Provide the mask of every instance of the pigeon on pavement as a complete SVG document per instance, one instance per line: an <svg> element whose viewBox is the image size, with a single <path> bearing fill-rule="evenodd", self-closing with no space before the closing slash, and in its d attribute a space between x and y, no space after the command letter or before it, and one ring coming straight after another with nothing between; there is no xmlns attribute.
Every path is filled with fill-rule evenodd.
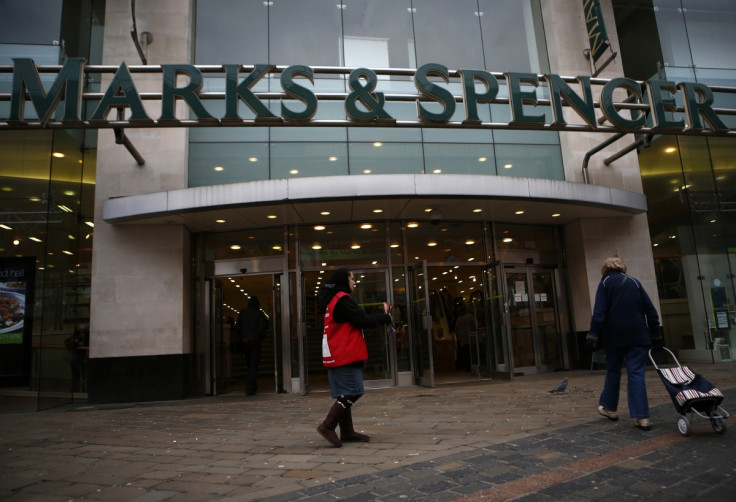
<svg viewBox="0 0 736 502"><path fill-rule="evenodd" d="M568 384L568 379L569 378L565 377L562 382L549 392L557 394L557 393L561 393L565 392L566 389Z"/></svg>

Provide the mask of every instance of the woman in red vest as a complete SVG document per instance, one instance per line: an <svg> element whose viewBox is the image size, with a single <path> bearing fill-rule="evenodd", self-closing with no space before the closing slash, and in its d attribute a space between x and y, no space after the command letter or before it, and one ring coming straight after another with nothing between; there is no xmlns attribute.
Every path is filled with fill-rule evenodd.
<svg viewBox="0 0 736 502"><path fill-rule="evenodd" d="M319 310L324 313L324 326L322 346L323 364L327 369L332 397L336 400L324 421L318 426L317 431L334 446L341 447L343 441L369 441L370 437L355 431L352 424L351 407L364 393L362 370L364 361L368 359L368 353L362 329L375 327L386 324L391 324L391 317L387 314L368 314L352 299L351 294L355 287L354 274L346 269L338 269L324 286L319 298ZM334 432L339 424L340 437Z"/></svg>

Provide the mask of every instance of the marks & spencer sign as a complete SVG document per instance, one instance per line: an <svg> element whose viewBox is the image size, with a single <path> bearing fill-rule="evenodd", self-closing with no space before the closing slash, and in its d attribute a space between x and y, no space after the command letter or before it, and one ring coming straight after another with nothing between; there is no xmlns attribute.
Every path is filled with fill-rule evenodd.
<svg viewBox="0 0 736 502"><path fill-rule="evenodd" d="M519 128L541 130L587 131L612 132L617 131L674 134L685 133L731 135L734 131L723 122L718 113L734 114L733 110L714 109L714 92L703 83L660 81L639 82L626 78L592 80L589 76L568 77L513 72L495 73L474 69L449 70L441 64L430 63L413 70L380 70L325 67L224 64L220 66L197 66L186 64L166 64L159 66L129 67L123 62L119 67L87 67L83 58L71 58L61 67L42 68L57 73L48 90L40 79L39 69L30 58L16 58L12 67L4 67L5 73L12 69L12 93L0 96L0 100L10 101L8 117L0 117L0 130L53 127L141 127L289 125L331 126L338 125L417 127ZM315 93L315 73L345 75L348 91L343 93ZM412 79L418 94L387 94L377 74L397 75ZM508 103L511 121L503 123L482 121L479 104ZM138 93L133 77L134 72L162 74L160 93ZM314 120L319 103L324 100L340 100L344 106L344 117L336 120ZM102 93L82 93L85 73L113 73L111 81ZM416 105L416 120L396 120L391 103L413 101ZM217 74L226 83L224 92L202 92L206 74ZM282 92L258 92L253 89L264 78L277 77ZM219 116L212 115L203 104L203 98L224 100L224 112ZM143 105L144 98L160 101L160 112L153 118ZM177 101L186 102L189 118L178 118L175 111ZM574 110L575 124L568 124L562 107ZM30 104L35 108L37 119L26 118L25 108ZM463 119L453 121L458 103L464 107ZM243 105L250 109L250 119L241 118L239 109ZM81 117L83 99L89 102L87 117ZM608 124L599 124L595 110L600 111ZM542 107L549 107L551 120L547 118ZM112 110L118 110L117 118L108 118Z"/></svg>

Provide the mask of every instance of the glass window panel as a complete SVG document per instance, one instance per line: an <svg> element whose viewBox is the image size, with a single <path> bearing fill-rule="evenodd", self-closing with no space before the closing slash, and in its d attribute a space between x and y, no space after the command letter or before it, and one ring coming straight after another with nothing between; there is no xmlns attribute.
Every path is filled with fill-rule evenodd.
<svg viewBox="0 0 736 502"><path fill-rule="evenodd" d="M343 20L345 41L344 66L407 68L415 67L413 34L410 10L411 4L410 0L344 0Z"/></svg>
<svg viewBox="0 0 736 502"><path fill-rule="evenodd" d="M421 144L401 143L383 143L379 145L372 143L349 143L350 165L350 174L411 174L423 172L423 157Z"/></svg>
<svg viewBox="0 0 736 502"><path fill-rule="evenodd" d="M732 50L723 50L736 46L736 3L731 0L682 0L683 11L694 65L698 67L715 68L736 68L736 53Z"/></svg>
<svg viewBox="0 0 736 502"><path fill-rule="evenodd" d="M496 247L501 256L507 251L514 250L526 250L545 251L556 252L554 232L554 227L549 226L523 225L503 223L498 223L495 225L496 239Z"/></svg>
<svg viewBox="0 0 736 502"><path fill-rule="evenodd" d="M478 9L476 0L457 0L450 2L432 2L430 6L423 2L413 3L417 59L417 67L428 63L440 63L451 69L485 69L481 48L482 44ZM442 32L442 36L437 35Z"/></svg>
<svg viewBox="0 0 736 502"><path fill-rule="evenodd" d="M696 81L712 85L733 86L736 81L736 69L729 70L719 69L705 69L695 68ZM736 109L736 94L732 93L722 93L714 92L714 100L713 107L717 108ZM736 129L736 116L732 115L720 115L721 120L730 128Z"/></svg>
<svg viewBox="0 0 736 502"><path fill-rule="evenodd" d="M12 43L17 44L33 44L44 45L59 44L62 12L62 0L3 0L0 6L2 13L0 17L0 44Z"/></svg>
<svg viewBox="0 0 736 502"><path fill-rule="evenodd" d="M478 223L464 223L443 221L439 226L424 222L408 222L417 224L406 227L407 254L410 262L425 260L429 262L446 262L457 263L477 261L482 261L484 256L482 224ZM447 272L452 273L453 269L448 267ZM431 201L428 201L428 207L431 207Z"/></svg>
<svg viewBox="0 0 736 502"><path fill-rule="evenodd" d="M359 223L327 225L320 230L313 227L300 227L300 246L302 266L307 267L321 266L330 267L349 267L353 265L365 266L366 262L382 265L387 264L386 249L385 226L383 222L373 222L368 221ZM367 224L371 226L367 228L360 227Z"/></svg>
<svg viewBox="0 0 736 502"><path fill-rule="evenodd" d="M422 130L418 128L392 128L370 127L352 127L347 129L349 141L354 142L420 142L422 138Z"/></svg>
<svg viewBox="0 0 736 502"><path fill-rule="evenodd" d="M493 148L493 144L450 144L430 143L424 145L426 173L496 175L496 169Z"/></svg>
<svg viewBox="0 0 736 502"><path fill-rule="evenodd" d="M498 175L506 176L551 179L564 180L564 172L560 148L556 145L520 145L496 144L495 148L496 154L496 161L498 168Z"/></svg>
<svg viewBox="0 0 736 502"><path fill-rule="evenodd" d="M230 64L235 63L256 64L269 62L268 55L268 8L262 0L209 0L197 2L196 25L195 64Z"/></svg>
<svg viewBox="0 0 736 502"><path fill-rule="evenodd" d="M188 183L190 187L269 179L269 155L267 143L191 143L189 149L189 174Z"/></svg>
<svg viewBox="0 0 736 502"><path fill-rule="evenodd" d="M335 176L348 174L346 143L272 143L271 148L271 179L320 176Z"/></svg>
<svg viewBox="0 0 736 502"><path fill-rule="evenodd" d="M486 68L490 71L506 71L543 73L547 66L546 48L544 44L544 33L538 9L538 2L531 2L527 0L480 0L479 4L483 14L480 18L485 56L487 63Z"/></svg>
<svg viewBox="0 0 736 502"><path fill-rule="evenodd" d="M282 226L277 228L255 229L244 231L226 232L207 235L205 239L205 255L207 261L222 260L227 260L250 257L273 256L283 255L284 230Z"/></svg>
<svg viewBox="0 0 736 502"><path fill-rule="evenodd" d="M666 66L692 66L692 60L688 43L687 30L682 12L680 0L653 0L663 58L664 58L663 64Z"/></svg>
<svg viewBox="0 0 736 502"><path fill-rule="evenodd" d="M269 62L279 65L292 65L299 64L313 66L340 66L340 43L342 35L342 28L340 3L333 0L274 0L269 9Z"/></svg>

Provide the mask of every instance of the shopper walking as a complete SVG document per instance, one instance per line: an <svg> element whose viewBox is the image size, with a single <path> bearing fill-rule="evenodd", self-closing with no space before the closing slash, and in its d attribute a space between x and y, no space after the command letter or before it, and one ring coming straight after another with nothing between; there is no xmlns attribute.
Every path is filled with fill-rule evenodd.
<svg viewBox="0 0 736 502"><path fill-rule="evenodd" d="M319 299L319 310L324 313L324 325L322 345L323 364L327 369L332 399L336 399L323 422L317 428L318 432L335 447L342 447L342 442L353 441L368 442L370 437L355 431L353 426L351 408L364 393L362 370L364 361L368 359L368 353L362 329L375 327L391 323L391 317L387 314L367 314L353 299L351 295L355 287L354 274L346 269L338 269L323 287ZM340 437L334 432L339 424Z"/></svg>
<svg viewBox="0 0 736 502"><path fill-rule="evenodd" d="M268 327L268 319L264 312L261 310L259 301L256 296L252 296L249 300L247 308L240 311L236 324L237 330L246 359L247 367L247 371L245 393L248 396L256 394L257 388L258 368L260 364L261 350L261 345Z"/></svg>
<svg viewBox="0 0 736 502"><path fill-rule="evenodd" d="M589 333L586 338L586 346L592 350L602 345L605 350L607 367L604 387L599 400L598 413L612 420L618 420L617 410L619 398L622 365L625 361L627 371L629 412L631 417L636 419L636 426L644 430L651 429L649 407L645 379L647 351L651 346L662 347L662 338L658 313L640 282L633 277L626 275L627 268L621 258L614 256L604 260L602 268L602 278L597 289Z"/></svg>

